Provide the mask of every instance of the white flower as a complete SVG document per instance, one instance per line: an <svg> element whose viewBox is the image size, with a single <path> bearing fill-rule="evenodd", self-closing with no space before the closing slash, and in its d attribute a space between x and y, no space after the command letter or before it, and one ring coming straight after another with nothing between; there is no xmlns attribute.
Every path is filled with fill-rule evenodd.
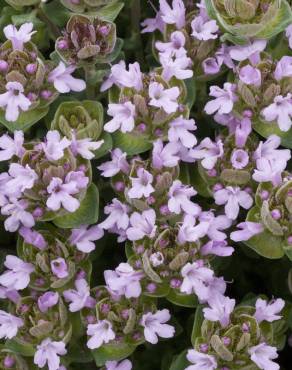
<svg viewBox="0 0 292 370"><path fill-rule="evenodd" d="M107 113L114 118L105 124L104 130L111 133L116 131L120 129L122 133L131 132L134 128L135 118L135 106L130 102L126 102L122 104L109 104Z"/></svg>
<svg viewBox="0 0 292 370"><path fill-rule="evenodd" d="M158 310L155 314L149 313L143 315L140 323L144 328L144 332L145 340L155 345L158 341L158 336L165 338L170 338L174 336L175 331L174 327L165 323L170 320L170 312L166 309Z"/></svg>
<svg viewBox="0 0 292 370"><path fill-rule="evenodd" d="M87 328L87 335L92 337L88 340L87 345L89 349L95 349L101 347L105 342L105 344L110 342L111 340L115 339L115 334L112 328L112 324L107 320L100 320L95 324L89 324Z"/></svg>
<svg viewBox="0 0 292 370"><path fill-rule="evenodd" d="M280 369L280 366L271 360L275 359L278 357L277 350L276 348L268 345L264 343L259 343L261 344L251 347L248 351L251 356L251 359L260 369L265 370L276 370Z"/></svg>

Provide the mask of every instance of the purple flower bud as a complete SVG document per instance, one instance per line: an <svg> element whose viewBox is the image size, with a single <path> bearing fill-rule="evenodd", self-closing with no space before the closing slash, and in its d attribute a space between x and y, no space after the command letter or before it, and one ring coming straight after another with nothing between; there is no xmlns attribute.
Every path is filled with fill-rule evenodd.
<svg viewBox="0 0 292 370"><path fill-rule="evenodd" d="M82 165L81 165L76 169L79 171L86 172L87 168L84 164Z"/></svg>
<svg viewBox="0 0 292 370"><path fill-rule="evenodd" d="M115 190L119 192L122 192L125 188L125 184L121 181L119 181L115 183L114 186Z"/></svg>
<svg viewBox="0 0 292 370"><path fill-rule="evenodd" d="M30 63L32 64L28 64L26 67L26 69L27 73L32 74L34 74L37 70L37 65L34 63Z"/></svg>
<svg viewBox="0 0 292 370"><path fill-rule="evenodd" d="M52 261L51 262L51 268L54 275L61 279L67 277L69 273L68 272L68 268L66 262L63 258L58 258Z"/></svg>
<svg viewBox="0 0 292 370"><path fill-rule="evenodd" d="M224 336L223 338L222 336L222 341L225 346L227 346L231 343L231 339L228 337Z"/></svg>
<svg viewBox="0 0 292 370"><path fill-rule="evenodd" d="M146 287L147 291L150 293L154 293L156 291L157 287L155 283L149 283Z"/></svg>
<svg viewBox="0 0 292 370"><path fill-rule="evenodd" d="M135 260L135 267L138 269L142 267L142 265L141 261L137 260L136 262Z"/></svg>
<svg viewBox="0 0 292 370"><path fill-rule="evenodd" d="M60 40L59 40L57 44L57 48L61 50L67 50L68 48L68 42L64 39Z"/></svg>
<svg viewBox="0 0 292 370"><path fill-rule="evenodd" d="M290 235L287 240L289 245L292 245L292 235Z"/></svg>
<svg viewBox="0 0 292 370"><path fill-rule="evenodd" d="M252 194L253 192L253 191L251 187L247 187L243 189L245 190L244 191L249 194Z"/></svg>
<svg viewBox="0 0 292 370"><path fill-rule="evenodd" d="M208 352L209 346L207 343L202 343L204 344L201 344L199 348L200 348L200 351L204 353Z"/></svg>
<svg viewBox="0 0 292 370"><path fill-rule="evenodd" d="M250 330L250 324L248 323L243 323L242 326L242 331L245 332L249 332Z"/></svg>
<svg viewBox="0 0 292 370"><path fill-rule="evenodd" d="M87 315L86 318L86 320L88 324L92 324L96 322L96 317L93 315Z"/></svg>
<svg viewBox="0 0 292 370"><path fill-rule="evenodd" d="M253 116L253 112L250 110L244 110L243 112L243 116L247 118L251 118Z"/></svg>
<svg viewBox="0 0 292 370"><path fill-rule="evenodd" d="M109 34L110 30L110 28L108 26L104 25L99 27L99 31L103 36L107 36Z"/></svg>
<svg viewBox="0 0 292 370"><path fill-rule="evenodd" d="M278 220L281 218L281 214L280 210L276 209L275 209L271 211L271 216L272 214L273 219Z"/></svg>
<svg viewBox="0 0 292 370"><path fill-rule="evenodd" d="M34 52L30 52L30 56L34 59L38 58L37 57L37 54Z"/></svg>
<svg viewBox="0 0 292 370"><path fill-rule="evenodd" d="M142 336L141 337L141 333L140 333L136 332L138 333L134 333L132 337L133 339L137 341L140 340Z"/></svg>
<svg viewBox="0 0 292 370"><path fill-rule="evenodd" d="M137 126L137 130L141 133L144 133L145 132L147 127L145 123L141 123Z"/></svg>
<svg viewBox="0 0 292 370"><path fill-rule="evenodd" d="M121 315L123 319L127 320L129 317L129 310L128 309L124 309L123 311L122 309Z"/></svg>
<svg viewBox="0 0 292 370"><path fill-rule="evenodd" d="M143 254L145 249L143 245L140 245L136 247L136 253L139 254Z"/></svg>
<svg viewBox="0 0 292 370"><path fill-rule="evenodd" d="M76 279L85 279L86 277L86 272L84 270L80 270L77 274Z"/></svg>
<svg viewBox="0 0 292 370"><path fill-rule="evenodd" d="M19 308L19 312L23 314L29 311L29 306L26 304L21 304Z"/></svg>
<svg viewBox="0 0 292 370"><path fill-rule="evenodd" d="M102 313L106 315L106 314L110 312L110 308L111 308L109 304L104 303L102 304L101 304L100 308Z"/></svg>
<svg viewBox="0 0 292 370"><path fill-rule="evenodd" d="M31 92L30 91L27 95L27 98L32 102L36 101L38 97L35 93Z"/></svg>
<svg viewBox="0 0 292 370"><path fill-rule="evenodd" d="M44 285L45 283L44 279L42 278L38 278L35 280L35 284L40 287Z"/></svg>
<svg viewBox="0 0 292 370"><path fill-rule="evenodd" d="M216 183L213 187L213 191L215 192L219 190L223 189L223 185L219 183Z"/></svg>
<svg viewBox="0 0 292 370"><path fill-rule="evenodd" d="M292 197L292 189L289 190L287 195L290 197Z"/></svg>
<svg viewBox="0 0 292 370"><path fill-rule="evenodd" d="M8 68L8 63L6 61L2 60L0 60L0 72L6 72Z"/></svg>
<svg viewBox="0 0 292 370"><path fill-rule="evenodd" d="M59 294L55 292L49 291L45 293L38 298L38 306L40 310L40 311L44 313L48 311L48 309L54 306L58 303L59 298Z"/></svg>
<svg viewBox="0 0 292 370"><path fill-rule="evenodd" d="M49 90L42 90L40 94L43 99L47 100L52 96L52 92Z"/></svg>
<svg viewBox="0 0 292 370"><path fill-rule="evenodd" d="M160 137L163 135L163 131L162 130L158 128L159 129L154 130L156 131L154 132L155 136Z"/></svg>
<svg viewBox="0 0 292 370"><path fill-rule="evenodd" d="M151 194L146 200L149 205L150 205L154 204L156 200L155 199Z"/></svg>
<svg viewBox="0 0 292 370"><path fill-rule="evenodd" d="M263 200L267 200L269 197L269 192L267 190L263 190L260 194L261 199Z"/></svg>
<svg viewBox="0 0 292 370"><path fill-rule="evenodd" d="M214 169L211 169L207 171L208 175L208 176L212 177L216 177L217 176L217 172L216 169L212 168Z"/></svg>
<svg viewBox="0 0 292 370"><path fill-rule="evenodd" d="M12 368L15 364L15 359L11 356L7 355L4 360L3 363L4 367L7 368Z"/></svg>
<svg viewBox="0 0 292 370"><path fill-rule="evenodd" d="M165 239L160 239L159 242L159 246L162 248L164 248L168 245L169 241Z"/></svg>
<svg viewBox="0 0 292 370"><path fill-rule="evenodd" d="M32 214L33 214L34 218L39 218L43 216L44 212L42 208L38 207L36 208L35 209Z"/></svg>
<svg viewBox="0 0 292 370"><path fill-rule="evenodd" d="M161 205L159 209L161 214L165 216L170 214L170 213L169 209L167 205Z"/></svg>
<svg viewBox="0 0 292 370"><path fill-rule="evenodd" d="M181 285L182 281L180 279L174 278L172 280L171 278L170 284L171 288L176 289L178 289Z"/></svg>

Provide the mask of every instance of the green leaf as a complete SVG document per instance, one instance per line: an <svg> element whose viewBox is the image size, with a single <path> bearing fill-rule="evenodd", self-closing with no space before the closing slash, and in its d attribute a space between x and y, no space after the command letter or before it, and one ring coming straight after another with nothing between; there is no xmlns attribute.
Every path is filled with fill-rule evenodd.
<svg viewBox="0 0 292 370"><path fill-rule="evenodd" d="M185 103L191 111L196 99L196 81L194 77L193 77L185 80L184 81L186 87L187 93L187 94Z"/></svg>
<svg viewBox="0 0 292 370"><path fill-rule="evenodd" d="M166 298L167 298L167 300L176 305L184 307L192 308L197 307L198 303L197 297L194 294L188 295L181 293L180 292L173 289L170 289L170 291Z"/></svg>
<svg viewBox="0 0 292 370"><path fill-rule="evenodd" d="M34 356L35 350L32 344L27 343L16 337L15 338L7 341L6 340L5 347L10 350L14 353L19 354L23 356L27 356L29 357Z"/></svg>
<svg viewBox="0 0 292 370"><path fill-rule="evenodd" d="M95 156L95 159L98 159L102 157L108 153L112 149L113 145L113 143L112 138L110 134L106 132L102 132L104 133L99 137L99 140L104 140L104 142L100 148L94 152Z"/></svg>
<svg viewBox="0 0 292 370"><path fill-rule="evenodd" d="M134 155L142 153L149 150L152 146L152 144L145 135L139 134L141 135L136 135L132 133L130 133L124 134L119 131L116 131L113 135L112 133L113 143L115 148L120 148L121 150L125 152L129 155Z"/></svg>
<svg viewBox="0 0 292 370"><path fill-rule="evenodd" d="M76 228L82 225L88 225L96 223L98 219L99 211L99 193L97 187L92 183L88 189L86 195L77 211L73 213L64 215L65 216L55 218L52 223L61 228Z"/></svg>
<svg viewBox="0 0 292 370"><path fill-rule="evenodd" d="M292 128L290 128L290 130L286 132L280 130L278 125L277 123L273 123L265 122L261 120L257 120L253 127L257 133L258 132L261 136L267 138L271 135L274 134L280 137L282 146L292 149Z"/></svg>
<svg viewBox="0 0 292 370"><path fill-rule="evenodd" d="M261 233L254 236L250 239L244 242L244 244L251 248L255 251L260 255L267 258L272 259L278 259L284 256L283 248L282 247L283 241L281 237L275 236L266 229ZM247 221L260 222L257 216L260 212L259 207L253 207L248 213L247 217Z"/></svg>
<svg viewBox="0 0 292 370"><path fill-rule="evenodd" d="M204 178L201 174L197 164L194 165L193 164L189 171L190 177L190 185L192 185L198 192L201 196L208 198L212 197L212 193L209 186L210 185Z"/></svg>
<svg viewBox="0 0 292 370"><path fill-rule="evenodd" d="M175 358L173 361L169 370L182 370L186 369L186 368L189 364L189 363L186 357L187 353L187 350L184 350L182 353L175 357Z"/></svg>
<svg viewBox="0 0 292 370"><path fill-rule="evenodd" d="M98 349L92 350L92 354L94 358L95 362L97 366L102 366L104 365L106 361L119 361L126 358L134 352L136 348L134 345L125 343L113 343L115 344L110 344L104 345Z"/></svg>
<svg viewBox="0 0 292 370"><path fill-rule="evenodd" d="M195 342L197 338L201 336L201 326L204 319L203 311L203 307L202 306L198 306L196 310L193 327L191 337L191 341L193 346L195 347Z"/></svg>
<svg viewBox="0 0 292 370"><path fill-rule="evenodd" d="M120 2L115 3L111 4L110 4L95 12L94 13L94 14L107 21L109 21L113 22L116 18L124 6L124 3Z"/></svg>
<svg viewBox="0 0 292 370"><path fill-rule="evenodd" d="M13 122L10 122L5 119L5 112L2 110L0 110L0 121L9 131L13 132L16 130L20 130L25 131L42 119L48 112L49 108L48 107L45 107L41 108L37 108L30 111L24 112L21 113L17 121Z"/></svg>

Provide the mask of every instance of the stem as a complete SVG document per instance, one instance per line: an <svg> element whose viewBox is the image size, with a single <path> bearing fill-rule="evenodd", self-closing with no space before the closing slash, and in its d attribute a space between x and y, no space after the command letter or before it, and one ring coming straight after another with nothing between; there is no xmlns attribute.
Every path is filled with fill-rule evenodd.
<svg viewBox="0 0 292 370"><path fill-rule="evenodd" d="M96 70L95 65L90 65L82 67L84 68L86 84L86 94L88 99L94 99L95 97L95 92L96 84L94 80Z"/></svg>

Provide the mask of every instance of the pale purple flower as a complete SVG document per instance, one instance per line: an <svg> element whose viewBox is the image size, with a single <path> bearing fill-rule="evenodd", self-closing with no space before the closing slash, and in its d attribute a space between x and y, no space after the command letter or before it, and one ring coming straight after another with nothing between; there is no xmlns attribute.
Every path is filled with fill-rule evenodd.
<svg viewBox="0 0 292 370"><path fill-rule="evenodd" d="M192 64L192 60L188 57L187 57L184 49L180 49L175 55L170 51L162 53L159 53L159 59L161 64L163 68L162 77L168 82L172 77L176 77L177 79L182 80L190 78L193 76L193 72L190 68Z"/></svg>
<svg viewBox="0 0 292 370"><path fill-rule="evenodd" d="M8 196L7 191L8 191L7 187L7 183L11 178L7 172L4 172L0 173L0 205L1 207L5 205L9 202L7 196Z"/></svg>
<svg viewBox="0 0 292 370"><path fill-rule="evenodd" d="M221 66L217 59L213 57L208 57L210 58L206 58L202 63L202 67L205 75L211 75L219 73Z"/></svg>
<svg viewBox="0 0 292 370"><path fill-rule="evenodd" d="M72 142L65 137L61 138L60 133L56 130L52 130L54 131L48 131L44 143L42 143L42 148L45 154L47 159L51 161L56 161L60 159L64 156L64 150L70 146L71 143Z"/></svg>
<svg viewBox="0 0 292 370"><path fill-rule="evenodd" d="M280 369L280 366L276 363L272 361L278 357L277 350L275 347L270 346L265 343L261 343L248 349L248 353L250 354L251 358L251 360L260 368L258 369L267 370L276 370Z"/></svg>
<svg viewBox="0 0 292 370"><path fill-rule="evenodd" d="M227 114L231 112L233 108L234 104L238 99L235 93L236 85L226 82L223 89L222 89L217 86L210 86L210 96L215 97L215 99L211 101L207 102L204 109L207 114L213 114L218 111L219 114Z"/></svg>
<svg viewBox="0 0 292 370"><path fill-rule="evenodd" d="M186 214L184 217L183 222L179 227L179 229L177 237L177 242L182 245L186 243L187 242L195 242L199 240L201 238L206 235L208 229L208 225L206 223L202 224L201 223L197 224L196 223L196 219L194 216Z"/></svg>
<svg viewBox="0 0 292 370"><path fill-rule="evenodd" d="M274 186L275 185L279 185L282 181L282 173L285 169L287 164L287 161L281 158L275 159L271 159L261 158L256 160L256 166L257 166L253 173L252 178L256 181L260 183L263 182L272 182Z"/></svg>
<svg viewBox="0 0 292 370"><path fill-rule="evenodd" d="M134 129L135 119L135 106L130 101L120 104L109 104L107 113L114 118L104 125L104 130L111 133L120 130L124 133L130 132Z"/></svg>
<svg viewBox="0 0 292 370"><path fill-rule="evenodd" d="M201 160L201 164L205 169L210 170L214 168L216 164L218 159L222 157L224 153L223 145L223 141L219 140L215 142L211 141L211 139L207 137L207 138L203 139L199 145L191 150L190 152L190 156L195 159L199 159Z"/></svg>
<svg viewBox="0 0 292 370"><path fill-rule="evenodd" d="M175 180L171 186L168 193L169 200L168 201L168 209L172 212L176 214L180 214L182 212L195 216L199 214L201 210L201 208L190 200L191 197L196 195L197 193L194 188L189 186L183 185L180 180Z"/></svg>
<svg viewBox="0 0 292 370"><path fill-rule="evenodd" d="M175 167L178 163L180 159L181 158L177 155L180 149L180 145L179 144L174 142L168 143L164 146L162 140L159 139L153 143L152 158L152 163L153 167L157 169L161 169L164 167Z"/></svg>
<svg viewBox="0 0 292 370"><path fill-rule="evenodd" d="M129 164L126 159L127 155L127 153L121 151L121 149L117 148L112 151L111 152L111 156L112 160L110 161L105 162L98 167L99 171L103 171L101 175L105 177L112 177L119 173L121 171L126 174L128 174L130 168Z"/></svg>
<svg viewBox="0 0 292 370"><path fill-rule="evenodd" d="M59 370L60 366L60 357L58 356L66 355L67 351L65 347L65 343L61 341L52 341L51 338L45 338L38 346L37 344L37 349L34 356L34 364L41 368L48 366L48 370Z"/></svg>
<svg viewBox="0 0 292 370"><path fill-rule="evenodd" d="M155 252L157 253L152 253L149 258L150 262L151 262L152 266L157 267L163 264L164 260L164 257L162 253L160 252Z"/></svg>
<svg viewBox="0 0 292 370"><path fill-rule="evenodd" d="M69 275L68 268L67 264L64 258L58 257L50 262L52 273L60 279L66 278Z"/></svg>
<svg viewBox="0 0 292 370"><path fill-rule="evenodd" d="M113 330L112 325L108 320L100 320L95 324L89 324L87 328L87 335L92 337L87 341L87 347L90 349L95 349L101 347L104 343L106 344L110 342L111 340L115 339L115 334Z"/></svg>
<svg viewBox="0 0 292 370"><path fill-rule="evenodd" d="M79 191L87 186L89 180L82 171L77 172L69 172L66 177L64 182L61 178L53 177L50 183L47 188L47 190L50 195L47 200L46 204L48 208L54 211L58 210L62 207L69 212L75 212L79 208L80 204L79 200L78 200L72 196L78 193Z"/></svg>
<svg viewBox="0 0 292 370"><path fill-rule="evenodd" d="M255 151L253 156L255 160L262 158L273 160L280 158L284 161L288 162L289 161L291 157L291 153L289 149L278 149L278 148L281 144L281 140L279 136L275 135L270 135L265 142L261 141Z"/></svg>
<svg viewBox="0 0 292 370"><path fill-rule="evenodd" d="M144 20L141 24L142 27L144 27L141 33L151 33L157 30L163 33L165 28L165 24L161 17L162 14L159 10L156 14L155 18L148 18Z"/></svg>
<svg viewBox="0 0 292 370"><path fill-rule="evenodd" d="M266 121L269 122L277 121L277 123L281 131L287 132L291 128L292 122L291 120L292 116L292 94L289 93L284 97L281 95L275 97L274 102L267 107L263 109L261 113Z"/></svg>
<svg viewBox="0 0 292 370"><path fill-rule="evenodd" d="M119 229L125 230L128 228L129 222L129 218L128 214L130 210L128 206L120 202L118 199L114 198L111 204L106 206L104 209L104 214L109 215L106 220L99 224L100 227L107 230L112 228L116 226Z"/></svg>
<svg viewBox="0 0 292 370"><path fill-rule="evenodd" d="M129 64L129 71L127 71L126 66L124 63L119 63L112 66L111 70L112 78L115 84L119 86L124 87L134 88L138 92L142 90L143 88L143 74L141 73L140 66L138 62L136 62L132 64Z"/></svg>
<svg viewBox="0 0 292 370"><path fill-rule="evenodd" d="M247 85L253 85L257 87L259 87L261 84L261 71L257 68L254 67L250 65L245 65L247 66L242 67L239 72L239 77L242 82L243 82Z"/></svg>
<svg viewBox="0 0 292 370"><path fill-rule="evenodd" d="M246 117L243 118L243 119L239 121L240 122L236 125L235 132L235 140L236 146L242 148L245 146L247 139L252 131L252 126L250 118Z"/></svg>
<svg viewBox="0 0 292 370"><path fill-rule="evenodd" d="M168 4L167 0L161 0L159 1L160 7L161 17L163 21L167 24L174 24L178 30L184 27L185 23L185 14L186 10L184 4L182 0L173 0L172 3L172 7Z"/></svg>
<svg viewBox="0 0 292 370"><path fill-rule="evenodd" d="M16 336L19 328L23 327L24 323L22 319L13 315L2 310L0 310L0 339L11 339Z"/></svg>
<svg viewBox="0 0 292 370"><path fill-rule="evenodd" d="M235 70L235 65L231 57L230 56L230 52L229 54L230 47L223 43L217 51L216 50L215 56L219 66L221 67L223 64L227 66L228 68L233 70L234 72Z"/></svg>
<svg viewBox="0 0 292 370"><path fill-rule="evenodd" d="M71 65L67 67L63 62L59 62L59 64L56 68L51 71L48 77L48 82L53 83L56 90L61 93L67 93L71 91L78 92L83 91L86 87L86 82L81 79L74 78L72 75L77 66Z"/></svg>
<svg viewBox="0 0 292 370"><path fill-rule="evenodd" d="M162 53L165 52L171 52L175 55L181 52L181 48L185 48L184 47L186 41L185 37L183 33L179 31L174 31L170 36L170 41L168 42L163 42L157 41L155 44L157 50Z"/></svg>
<svg viewBox="0 0 292 370"><path fill-rule="evenodd" d="M152 185L153 179L153 175L143 168L139 168L137 171L137 176L136 178L132 177L130 177L132 183L132 187L129 189L128 194L129 198L140 199L143 197L148 198L155 190Z"/></svg>
<svg viewBox="0 0 292 370"><path fill-rule="evenodd" d="M253 203L253 197L249 193L245 191L240 189L240 187L236 186L227 186L227 187L217 191L214 194L215 203L218 205L225 205L225 213L228 218L234 220L238 217L240 207L246 209L250 209Z"/></svg>
<svg viewBox="0 0 292 370"><path fill-rule="evenodd" d="M132 241L139 240L145 237L146 236L151 239L154 237L156 232L157 226L155 225L156 217L155 211L153 209L149 209L142 212L142 214L135 212L131 215L130 220L130 225L131 225L127 230L127 235L128 239Z"/></svg>
<svg viewBox="0 0 292 370"><path fill-rule="evenodd" d="M7 187L6 194L10 195L14 197L19 197L27 189L32 189L38 177L37 173L26 163L25 167L17 163L11 163L8 171L10 178L7 183Z"/></svg>
<svg viewBox="0 0 292 370"><path fill-rule="evenodd" d="M120 263L118 267L114 270L108 270L104 271L104 276L106 284L110 291L119 296L123 295L127 298L136 298L140 296L142 291L140 281L144 275L141 271L135 271L132 266L127 263Z"/></svg>
<svg viewBox="0 0 292 370"><path fill-rule="evenodd" d="M84 279L77 279L76 281L75 279L75 284L76 290L72 289L67 290L63 292L63 295L66 301L66 302L70 302L69 308L70 312L76 312L81 310L85 307L90 307L94 306L95 301L94 300L90 295L90 288L86 280Z"/></svg>
<svg viewBox="0 0 292 370"><path fill-rule="evenodd" d="M141 319L140 324L144 329L144 336L146 341L152 344L158 344L158 337L167 338L173 338L175 331L175 327L165 323L170 320L171 317L168 309L162 309L164 310L159 310L153 314L153 313L149 312L143 315Z"/></svg>
<svg viewBox="0 0 292 370"><path fill-rule="evenodd" d="M23 146L24 140L24 135L22 131L14 131L14 136L13 140L8 134L3 134L0 138L0 161L5 161L10 159L14 156L21 158L24 153L25 150Z"/></svg>
<svg viewBox="0 0 292 370"><path fill-rule="evenodd" d="M218 33L219 28L217 24L216 20L205 20L202 16L198 16L193 19L191 23L192 31L191 35L195 38L201 41L206 41L212 39L216 39L218 36L217 31Z"/></svg>
<svg viewBox="0 0 292 370"><path fill-rule="evenodd" d="M149 96L150 98L149 105L159 108L161 108L168 114L176 112L178 105L177 99L178 99L180 92L178 87L177 86L167 89L165 89L163 85L161 83L155 82L151 82L149 86Z"/></svg>
<svg viewBox="0 0 292 370"><path fill-rule="evenodd" d="M72 229L70 239L70 244L76 246L78 250L83 252L84 253L89 253L95 249L95 244L94 242L102 238L104 234L103 230L100 226L96 225L89 227L87 226L89 225L84 225L77 229Z"/></svg>
<svg viewBox="0 0 292 370"><path fill-rule="evenodd" d="M292 49L292 25L289 25L286 29L286 37L288 38L289 44L290 49Z"/></svg>
<svg viewBox="0 0 292 370"><path fill-rule="evenodd" d="M235 300L230 298L223 295L217 294L218 295L211 296L208 300L209 307L203 309L205 319L216 322L217 321L219 321L222 327L224 328L229 325L230 321L230 315L233 311L235 306Z"/></svg>
<svg viewBox="0 0 292 370"><path fill-rule="evenodd" d="M29 228L23 227L22 226L19 230L19 233L22 237L26 243L34 246L41 250L45 249L47 245L47 243L45 239L42 234L36 231Z"/></svg>
<svg viewBox="0 0 292 370"><path fill-rule="evenodd" d="M30 281L30 274L34 271L34 267L31 263L27 263L15 256L11 255L7 255L5 260L4 265L8 270L0 275L0 284L7 288L11 290L23 290L29 285Z"/></svg>
<svg viewBox="0 0 292 370"><path fill-rule="evenodd" d="M199 216L199 220L202 226L202 227L206 227L207 229L206 233L210 239L214 240L219 241L225 240L227 238L226 234L221 231L230 227L233 221L224 215L215 216L213 212L209 211L205 211L207 212L202 212Z"/></svg>
<svg viewBox="0 0 292 370"><path fill-rule="evenodd" d="M239 230L235 231L230 234L230 239L236 242L249 240L252 237L256 235L261 233L264 229L263 225L259 223L247 221L237 224L237 227L242 230Z"/></svg>
<svg viewBox="0 0 292 370"><path fill-rule="evenodd" d="M29 206L26 200L12 200L1 208L1 214L4 215L9 216L4 223L5 230L10 232L14 232L22 225L28 228L34 227L35 223L34 217L25 209Z"/></svg>
<svg viewBox="0 0 292 370"><path fill-rule="evenodd" d="M100 91L103 92L109 89L114 85L121 87L117 81L116 78L117 76L113 74L112 70L116 65L112 66L112 67L110 72L106 79L104 80L101 86ZM122 69L126 71L126 65L124 60L122 60L117 63Z"/></svg>
<svg viewBox="0 0 292 370"><path fill-rule="evenodd" d="M237 45L229 48L229 52L230 56L232 59L240 62L249 59L249 61L253 64L257 64L260 60L260 53L265 49L267 44L267 40L262 40L258 39L245 45Z"/></svg>
<svg viewBox="0 0 292 370"><path fill-rule="evenodd" d="M105 363L106 369L107 370L131 370L132 368L132 364L130 360L127 359L120 362L116 361L108 361Z"/></svg>
<svg viewBox="0 0 292 370"><path fill-rule="evenodd" d="M26 23L22 24L18 31L14 25L11 24L4 27L3 31L5 35L6 38L12 42L13 51L14 50L18 50L22 51L23 49L24 44L30 41L32 36L37 31L33 31L33 23L29 22L30 23Z"/></svg>
<svg viewBox="0 0 292 370"><path fill-rule="evenodd" d="M75 156L80 155L82 158L90 160L94 158L95 154L91 151L95 151L97 150L101 147L105 140L93 141L89 138L79 139L78 140L73 132L72 136L71 145L70 143L70 148L72 152Z"/></svg>
<svg viewBox="0 0 292 370"><path fill-rule="evenodd" d="M274 74L275 79L278 81L285 77L292 77L292 57L288 56L283 56L279 61L277 64Z"/></svg>
<svg viewBox="0 0 292 370"><path fill-rule="evenodd" d="M0 107L5 109L5 118L7 121L14 122L17 120L22 110L24 112L28 110L31 105L31 101L24 95L24 90L23 86L20 82L14 81L10 81L5 86L7 91L0 95Z"/></svg>
<svg viewBox="0 0 292 370"><path fill-rule="evenodd" d="M223 257L232 255L234 251L234 248L227 245L227 243L225 240L221 241L215 241L211 240L208 242L200 248L200 252L203 256L208 255L215 255Z"/></svg>
<svg viewBox="0 0 292 370"><path fill-rule="evenodd" d="M40 311L44 313L48 311L48 309L54 306L58 303L59 299L59 294L56 292L50 291L48 291L46 292L38 298L38 306L40 310Z"/></svg>
<svg viewBox="0 0 292 370"><path fill-rule="evenodd" d="M191 148L195 145L197 144L197 140L194 134L193 134L188 131L193 131L197 129L195 122L193 119L186 119L182 117L184 116L180 116L169 123L168 138L170 142L177 142L187 148Z"/></svg>
<svg viewBox="0 0 292 370"><path fill-rule="evenodd" d="M217 364L216 360L214 356L203 353L197 351L192 349L193 350L188 350L187 357L188 361L194 365L191 365L184 369L186 370L213 370L217 369Z"/></svg>
<svg viewBox="0 0 292 370"><path fill-rule="evenodd" d="M208 284L213 280L214 276L214 272L210 269L206 267L202 266L202 264L198 262L194 262L192 263L188 263L182 268L181 273L183 280L182 284L180 287L180 291L189 295L190 294L195 293L201 301L206 301L209 296L209 289Z"/></svg>
<svg viewBox="0 0 292 370"><path fill-rule="evenodd" d="M266 302L268 301L258 298L255 305L256 309L254 316L259 324L263 321L274 322L272 321L278 320L282 318L282 316L276 314L278 314L283 309L285 305L285 301L281 299L277 299L270 302Z"/></svg>
<svg viewBox="0 0 292 370"><path fill-rule="evenodd" d="M233 151L231 157L231 161L233 168L238 169L242 169L246 167L248 165L249 161L249 157L248 152L242 149L237 149Z"/></svg>

